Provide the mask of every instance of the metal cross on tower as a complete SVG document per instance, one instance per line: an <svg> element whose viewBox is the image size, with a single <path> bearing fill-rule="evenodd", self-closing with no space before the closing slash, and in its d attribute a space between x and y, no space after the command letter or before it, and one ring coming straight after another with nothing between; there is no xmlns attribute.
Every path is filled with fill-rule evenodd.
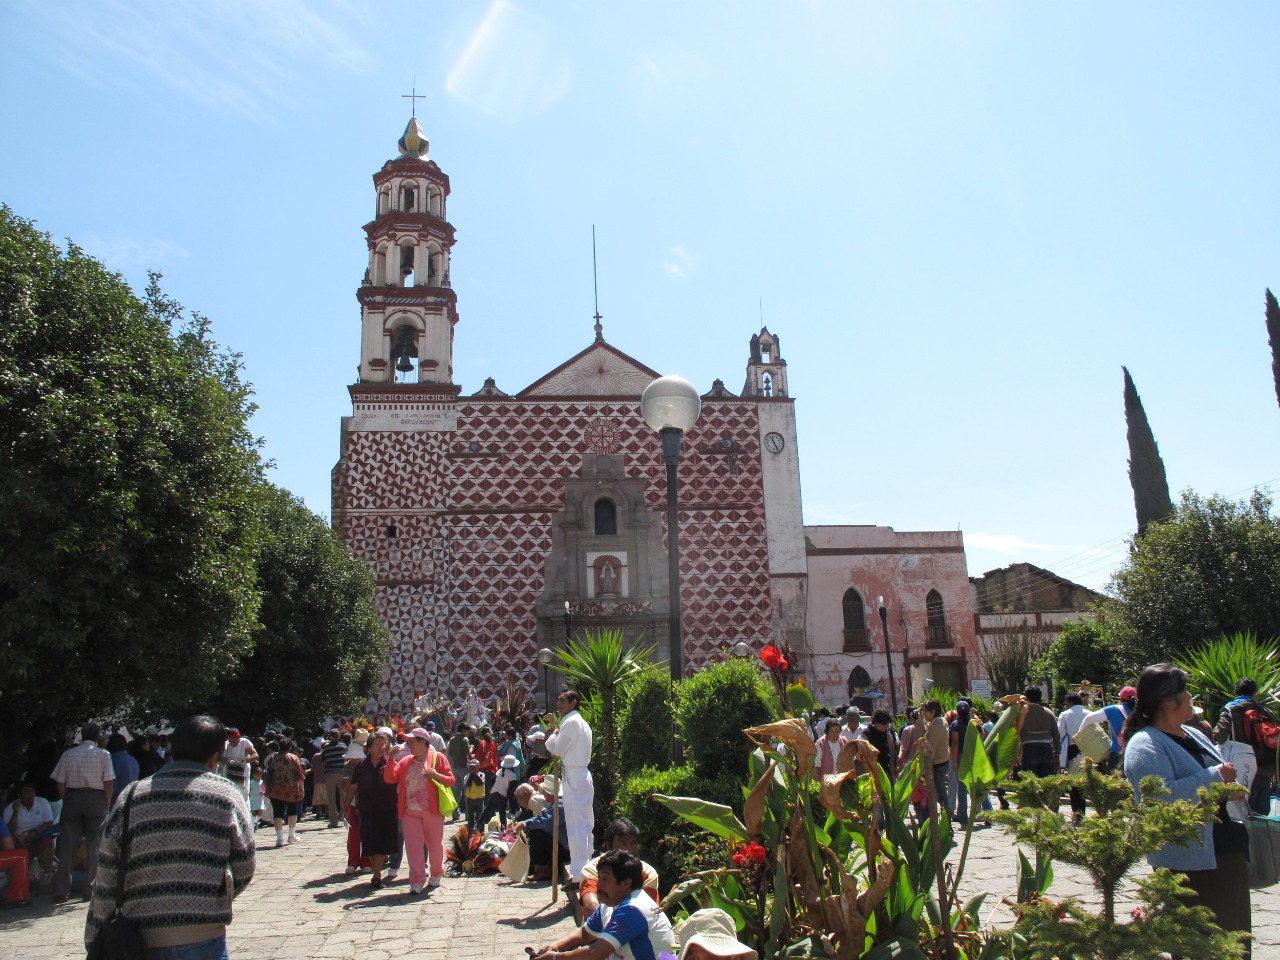
<svg viewBox="0 0 1280 960"><path fill-rule="evenodd" d="M416 99L426 99L426 95L416 95L416 78L415 76L414 84L409 95L401 95L401 97L411 99L411 116L416 119Z"/></svg>

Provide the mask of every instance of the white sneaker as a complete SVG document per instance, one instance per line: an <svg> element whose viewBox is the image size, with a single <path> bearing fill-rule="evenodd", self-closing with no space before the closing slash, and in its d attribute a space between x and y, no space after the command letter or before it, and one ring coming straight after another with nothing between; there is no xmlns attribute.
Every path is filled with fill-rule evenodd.
<svg viewBox="0 0 1280 960"><path fill-rule="evenodd" d="M348 866L345 870L346 875L352 875L356 874L360 872L360 868L357 866Z"/></svg>
<svg viewBox="0 0 1280 960"><path fill-rule="evenodd" d="M409 893L415 895L422 893L422 886L415 884L410 884Z"/></svg>
<svg viewBox="0 0 1280 960"><path fill-rule="evenodd" d="M388 869L384 875L384 880L388 882L393 881L398 878L398 869Z"/></svg>
<svg viewBox="0 0 1280 960"><path fill-rule="evenodd" d="M300 841L300 836L296 834L291 834L288 838L288 843L292 844Z"/></svg>
<svg viewBox="0 0 1280 960"><path fill-rule="evenodd" d="M432 877L427 884L426 888L428 892L432 891L440 887L441 883L440 878Z"/></svg>

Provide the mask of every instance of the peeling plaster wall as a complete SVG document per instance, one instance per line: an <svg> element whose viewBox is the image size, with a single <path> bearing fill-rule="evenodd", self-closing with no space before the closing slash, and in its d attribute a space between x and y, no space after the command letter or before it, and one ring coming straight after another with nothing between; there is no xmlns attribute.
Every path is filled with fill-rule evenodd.
<svg viewBox="0 0 1280 960"><path fill-rule="evenodd" d="M883 691L885 706L889 706L889 673L877 596L885 597L898 707L902 709L909 698L920 699L926 690L925 679L945 682L958 674L965 682L978 674L974 621L962 535L958 532L899 532L883 526L809 526L805 528L809 574L807 633L813 655L813 687L818 700L832 706L848 701L850 673L859 666L866 670L875 686ZM857 590L864 602L870 648L846 653L842 600L849 588ZM943 599L947 631L945 644L930 643L925 599L930 590L937 590Z"/></svg>

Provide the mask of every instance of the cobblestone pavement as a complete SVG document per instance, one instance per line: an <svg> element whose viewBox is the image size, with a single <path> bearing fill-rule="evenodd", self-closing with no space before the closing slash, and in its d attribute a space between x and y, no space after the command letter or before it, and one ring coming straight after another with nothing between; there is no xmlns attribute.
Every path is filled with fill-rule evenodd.
<svg viewBox="0 0 1280 960"><path fill-rule="evenodd" d="M345 876L345 829L327 830L323 824L307 822L301 828L302 842L278 850L271 846L259 850L255 880L236 902L236 916L229 933L230 953L240 960L386 960L403 957L425 960L478 957L524 960L524 946L535 946L567 933L573 925L562 893L558 906L551 906L548 885L512 885L499 875L449 879L430 897L410 897L405 870L395 883L376 893L369 889L367 876ZM76 899L58 906L50 904L47 890L36 894L30 907L0 910L0 957L33 960L82 958L85 905ZM1016 892L1016 846L997 828L975 831L962 884L963 897L989 892L982 916L990 923L1003 926L1013 919L1003 900ZM1253 892L1255 959L1280 960L1280 887ZM1085 873L1057 863L1051 897L1076 896L1090 903L1096 900ZM271 845L275 840L270 830L259 830L259 841Z"/></svg>

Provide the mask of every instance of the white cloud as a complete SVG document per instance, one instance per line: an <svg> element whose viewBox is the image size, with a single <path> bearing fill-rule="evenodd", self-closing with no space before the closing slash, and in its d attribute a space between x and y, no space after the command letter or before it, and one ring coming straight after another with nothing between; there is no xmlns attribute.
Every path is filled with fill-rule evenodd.
<svg viewBox="0 0 1280 960"><path fill-rule="evenodd" d="M105 237L91 234L76 240L83 250L113 271L130 272L136 269L162 271L165 267L185 264L189 258L189 251L177 242L164 238L152 238L138 239L127 237Z"/></svg>
<svg viewBox="0 0 1280 960"><path fill-rule="evenodd" d="M673 277L682 278L690 276L694 273L699 259L697 255L690 252L683 246L678 244L673 246L668 257L664 262L663 267L666 274Z"/></svg>
<svg viewBox="0 0 1280 960"><path fill-rule="evenodd" d="M74 17L61 4L31 4L31 12L42 19L45 35L33 38L55 63L91 83L126 87L141 93L160 83L211 109L240 114L256 120L268 119L272 105L291 102L293 88L306 84L319 70L336 69L354 72L370 68L373 57L352 38L356 27L369 21L369 10L341 0L201 0L169 0L162 4L132 4L116 0L77 4Z"/></svg>
<svg viewBox="0 0 1280 960"><path fill-rule="evenodd" d="M550 22L504 0L494 0L449 72L445 87L451 95L479 112L509 122L541 114L561 99L569 88L570 71L561 36Z"/></svg>
<svg viewBox="0 0 1280 960"><path fill-rule="evenodd" d="M1066 544L1046 544L1027 541L1015 535L976 533L964 532L965 549L985 550L993 553L1014 555L1030 552L1051 552L1070 555L1069 559L1080 557L1091 557L1106 558L1123 556L1128 552L1122 538L1116 538L1114 542L1093 546L1086 546Z"/></svg>
<svg viewBox="0 0 1280 960"><path fill-rule="evenodd" d="M804 524L809 525L858 525L866 523L865 514L855 515L845 510L828 508L820 505L816 506L804 505ZM846 505L848 507L865 507L869 505L865 502L854 502Z"/></svg>

